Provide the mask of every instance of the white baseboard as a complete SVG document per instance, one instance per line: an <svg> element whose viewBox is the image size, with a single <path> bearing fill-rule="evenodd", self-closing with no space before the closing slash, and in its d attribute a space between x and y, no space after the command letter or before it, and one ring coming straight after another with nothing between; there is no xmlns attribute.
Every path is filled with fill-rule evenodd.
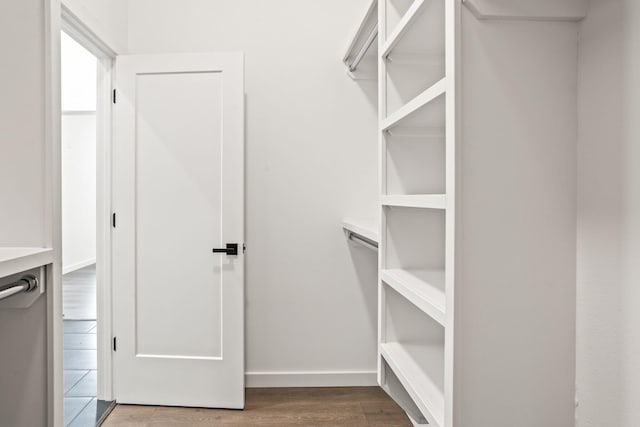
<svg viewBox="0 0 640 427"><path fill-rule="evenodd" d="M246 387L250 388L289 387L336 387L359 386L377 386L377 376L376 371L339 371L335 372L325 371L317 371L315 372L247 372L245 376L246 380Z"/></svg>
<svg viewBox="0 0 640 427"><path fill-rule="evenodd" d="M96 258L91 258L93 259L90 259L73 264L67 266L63 266L63 269L62 273L63 275L80 269L96 263Z"/></svg>

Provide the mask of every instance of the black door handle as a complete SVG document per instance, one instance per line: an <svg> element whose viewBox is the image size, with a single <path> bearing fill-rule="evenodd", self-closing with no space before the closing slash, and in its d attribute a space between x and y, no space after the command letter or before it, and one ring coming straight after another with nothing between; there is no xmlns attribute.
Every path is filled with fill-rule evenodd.
<svg viewBox="0 0 640 427"><path fill-rule="evenodd" d="M238 255L238 244L236 243L227 243L225 248L216 248L212 249L213 254L214 253L224 253L227 255Z"/></svg>

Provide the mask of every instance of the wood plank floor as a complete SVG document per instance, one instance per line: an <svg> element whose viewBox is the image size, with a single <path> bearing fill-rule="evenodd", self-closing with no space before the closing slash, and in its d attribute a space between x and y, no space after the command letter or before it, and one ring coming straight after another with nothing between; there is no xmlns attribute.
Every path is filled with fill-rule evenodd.
<svg viewBox="0 0 640 427"><path fill-rule="evenodd" d="M291 388L247 389L245 410L241 411L192 408L118 405L102 425L106 427L164 427L175 426L180 427L241 426L368 426L389 427L412 426L405 414L379 387L342 387L338 388Z"/></svg>
<svg viewBox="0 0 640 427"><path fill-rule="evenodd" d="M97 303L96 300L96 265L94 264L87 267L68 273L63 276L63 315L65 320L95 320Z"/></svg>

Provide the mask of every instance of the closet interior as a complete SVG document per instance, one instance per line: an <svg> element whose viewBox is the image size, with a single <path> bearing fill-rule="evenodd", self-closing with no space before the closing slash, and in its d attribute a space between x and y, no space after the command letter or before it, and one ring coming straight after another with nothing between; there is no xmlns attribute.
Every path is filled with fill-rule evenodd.
<svg viewBox="0 0 640 427"><path fill-rule="evenodd" d="M0 426L60 426L71 424L62 404L66 393L63 315L62 183L60 30L102 54L97 97L104 112L98 130L96 224L100 225L98 256L106 261L97 281L97 326L95 338L97 398L123 405L182 407L190 417L256 417L244 398L266 397L267 422L337 419L374 424L393 410L402 422L436 427L635 426L640 415L632 411L638 387L637 292L640 202L637 111L640 26L640 3L633 0L190 0L182 5L172 0L8 0L2 32L6 58L0 169ZM366 408L353 403L354 413L335 414L315 402L309 419L281 411L273 395L286 400L297 393L273 389L299 388L341 406L345 390L358 395L364 386L377 398ZM224 382L203 367L232 361L234 381ZM133 59L142 61L124 77L115 70ZM147 364L149 381L137 381L137 362ZM153 252L144 271L138 268L139 251ZM222 122L232 119L236 131L232 143ZM201 237L196 257L185 255ZM208 400L194 385L221 398ZM233 404L226 402L231 384L236 391ZM235 152L233 167L220 159ZM133 398L126 386L142 386ZM170 393L191 399L177 402Z"/></svg>
<svg viewBox="0 0 640 427"><path fill-rule="evenodd" d="M582 4L531 1L512 3L471 0L372 0L343 59L348 73L353 79L370 78L372 66L362 58L374 57L377 65L379 128L379 224L377 233L353 222L343 224L348 236L378 242L378 383L405 410L413 423L438 426L477 425L487 410L501 410L515 421L528 402L509 397L519 381L537 382L535 376L546 377L554 392L530 396L549 418L558 409L556 399L571 392L565 375L554 376L573 365L569 352L537 371L535 355L552 354L559 339L571 332L568 320L574 307L571 264L562 265L553 259L571 260L571 233L564 233L557 218L571 214L572 181L557 170L565 165L567 173L573 170L571 127L575 125L575 62L576 23L587 13ZM553 312L539 310L550 298L555 298ZM532 232L531 223L545 223L543 229ZM558 156L550 163L547 152ZM543 267L536 272L529 262ZM511 407L498 409L509 400ZM536 338L523 341L518 335Z"/></svg>

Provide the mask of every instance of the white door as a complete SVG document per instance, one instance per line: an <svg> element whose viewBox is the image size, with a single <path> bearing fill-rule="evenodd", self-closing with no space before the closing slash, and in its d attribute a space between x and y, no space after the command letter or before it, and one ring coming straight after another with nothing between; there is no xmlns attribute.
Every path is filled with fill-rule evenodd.
<svg viewBox="0 0 640 427"><path fill-rule="evenodd" d="M244 98L242 53L215 54L134 55L118 57L116 63L116 102L114 106L113 198L115 225L113 229L113 269L115 350L114 355L114 381L116 400L121 403L231 408L244 408L244 181ZM228 244L238 244L237 254L216 253L212 249L223 249Z"/></svg>

